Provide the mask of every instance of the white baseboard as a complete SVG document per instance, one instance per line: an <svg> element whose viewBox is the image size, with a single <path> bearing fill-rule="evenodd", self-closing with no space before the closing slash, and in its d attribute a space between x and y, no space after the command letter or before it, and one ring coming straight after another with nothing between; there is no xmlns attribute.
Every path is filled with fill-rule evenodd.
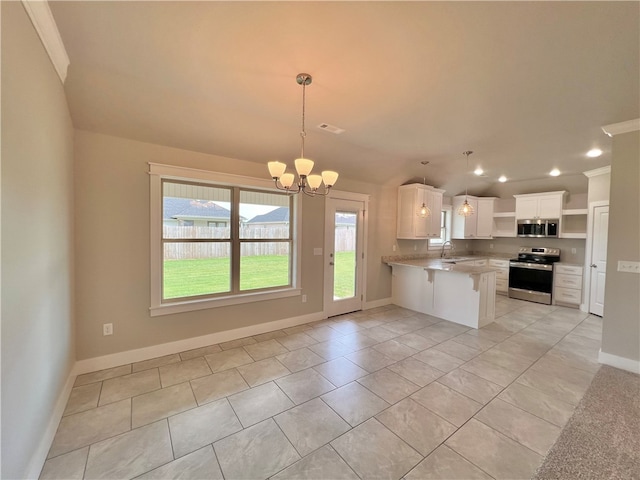
<svg viewBox="0 0 640 480"><path fill-rule="evenodd" d="M640 360L635 360L626 358L603 352L601 349L599 352L598 359L599 363L607 365L624 370L629 371L633 373L640 374Z"/></svg>
<svg viewBox="0 0 640 480"><path fill-rule="evenodd" d="M40 475L49 451L65 409L76 378L74 371L72 367L63 388L59 395L50 418L46 429L39 441L28 465L24 479L38 479Z"/></svg>
<svg viewBox="0 0 640 480"><path fill-rule="evenodd" d="M382 299L378 300L369 302L365 302L364 306L364 310L367 310L384 306L392 304L392 297Z"/></svg>
<svg viewBox="0 0 640 480"><path fill-rule="evenodd" d="M158 357L182 352L193 349L281 329L320 320L325 318L322 312L316 313L258 324L172 342L87 359L76 362L73 372L76 375L87 373L146 360Z"/></svg>

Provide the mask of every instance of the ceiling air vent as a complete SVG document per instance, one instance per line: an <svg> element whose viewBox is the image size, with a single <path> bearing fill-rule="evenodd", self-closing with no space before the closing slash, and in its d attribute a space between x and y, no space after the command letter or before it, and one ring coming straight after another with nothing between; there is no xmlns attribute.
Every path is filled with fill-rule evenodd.
<svg viewBox="0 0 640 480"><path fill-rule="evenodd" d="M326 123L322 123L318 125L319 129L327 131L331 133L338 134L342 134L345 130L335 126Z"/></svg>

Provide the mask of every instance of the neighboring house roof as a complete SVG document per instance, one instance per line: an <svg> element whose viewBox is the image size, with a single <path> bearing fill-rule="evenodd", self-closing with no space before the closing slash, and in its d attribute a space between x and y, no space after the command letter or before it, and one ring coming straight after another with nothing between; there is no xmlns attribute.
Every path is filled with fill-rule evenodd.
<svg viewBox="0 0 640 480"><path fill-rule="evenodd" d="M279 207L265 214L258 215L249 220L247 223L280 223L289 221L289 212L291 210L287 207Z"/></svg>
<svg viewBox="0 0 640 480"><path fill-rule="evenodd" d="M288 222L290 210L288 207L279 207L265 214L257 215L247 222L248 224L257 223L277 223ZM338 214L336 220L336 225L349 226L355 226L356 222L356 216L351 214L347 215Z"/></svg>
<svg viewBox="0 0 640 480"><path fill-rule="evenodd" d="M348 225L355 226L356 222L356 216L352 214L347 215L343 215L339 213L336 216L336 225Z"/></svg>
<svg viewBox="0 0 640 480"><path fill-rule="evenodd" d="M172 197L164 197L163 202L163 219L190 218L205 218L226 219L230 219L230 212L227 208L222 207L211 201Z"/></svg>

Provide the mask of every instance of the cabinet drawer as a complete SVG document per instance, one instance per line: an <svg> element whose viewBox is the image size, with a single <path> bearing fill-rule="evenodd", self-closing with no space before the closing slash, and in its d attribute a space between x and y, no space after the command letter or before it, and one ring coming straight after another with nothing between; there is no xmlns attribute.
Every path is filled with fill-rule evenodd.
<svg viewBox="0 0 640 480"><path fill-rule="evenodd" d="M562 274L575 275L579 275L581 276L583 272L583 268L579 266L573 266L567 265L557 264L554 266L556 273Z"/></svg>
<svg viewBox="0 0 640 480"><path fill-rule="evenodd" d="M493 259L489 259L489 265L494 267L507 268L509 267L509 260Z"/></svg>
<svg viewBox="0 0 640 480"><path fill-rule="evenodd" d="M508 278L509 274L507 269L501 269L496 271L496 277L497 279L508 280Z"/></svg>
<svg viewBox="0 0 640 480"><path fill-rule="evenodd" d="M581 300L581 291L579 290L565 288L559 287L554 288L554 296L556 301L568 303L573 304L580 304Z"/></svg>
<svg viewBox="0 0 640 480"><path fill-rule="evenodd" d="M508 281L505 279L496 278L496 291L502 292L506 292L508 289Z"/></svg>
<svg viewBox="0 0 640 480"><path fill-rule="evenodd" d="M474 265L477 266L486 266L487 264L487 260L485 259L480 259L482 260L478 260L474 261Z"/></svg>
<svg viewBox="0 0 640 480"><path fill-rule="evenodd" d="M582 277L574 275L568 275L557 273L555 277L555 286L560 287L570 288L577 289L581 289Z"/></svg>

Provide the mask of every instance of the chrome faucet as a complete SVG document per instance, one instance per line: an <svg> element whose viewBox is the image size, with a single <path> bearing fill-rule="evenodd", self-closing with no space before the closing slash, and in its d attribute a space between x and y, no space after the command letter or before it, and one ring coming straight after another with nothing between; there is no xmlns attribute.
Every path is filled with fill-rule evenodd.
<svg viewBox="0 0 640 480"><path fill-rule="evenodd" d="M443 243L442 248L441 254L441 258L445 258L445 247L448 243L450 246L451 252L455 252L455 245L450 241L448 240Z"/></svg>

